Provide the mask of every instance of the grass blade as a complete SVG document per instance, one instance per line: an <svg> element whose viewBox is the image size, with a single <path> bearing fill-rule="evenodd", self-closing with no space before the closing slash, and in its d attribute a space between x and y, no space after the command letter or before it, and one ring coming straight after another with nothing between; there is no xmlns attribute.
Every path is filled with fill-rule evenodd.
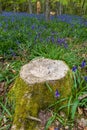
<svg viewBox="0 0 87 130"><path fill-rule="evenodd" d="M75 115L79 102L80 101L76 99L74 103L73 104L71 111L71 119L74 119Z"/></svg>

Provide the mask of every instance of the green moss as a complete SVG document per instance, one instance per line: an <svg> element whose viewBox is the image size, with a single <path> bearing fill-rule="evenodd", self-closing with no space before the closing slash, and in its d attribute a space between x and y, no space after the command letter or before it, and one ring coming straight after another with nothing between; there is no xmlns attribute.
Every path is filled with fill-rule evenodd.
<svg viewBox="0 0 87 130"><path fill-rule="evenodd" d="M35 129L37 130L36 125L37 127L37 122L35 121L33 121L28 118L29 116L38 117L38 113L40 109L44 109L56 101L55 96L55 92L57 88L60 93L60 98L66 97L71 93L72 81L71 83L70 73L68 73L66 77L60 80L52 81L48 81L48 83L52 90L52 92L49 90L45 83L38 83L33 85L29 85L22 80L21 78L17 78L14 85L10 91L8 95L10 101L13 102L14 102L15 106L14 118L13 125L16 125L16 129L14 130L20 130L21 128L22 127L27 130L31 130Z"/></svg>

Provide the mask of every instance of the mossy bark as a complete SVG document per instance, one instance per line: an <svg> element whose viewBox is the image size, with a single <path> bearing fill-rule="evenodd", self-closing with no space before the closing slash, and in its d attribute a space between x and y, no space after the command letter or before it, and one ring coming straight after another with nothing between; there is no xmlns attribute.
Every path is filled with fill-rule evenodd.
<svg viewBox="0 0 87 130"><path fill-rule="evenodd" d="M41 109L45 109L50 105L56 101L62 98L67 98L70 94L71 93L72 81L71 72L69 71L65 77L59 80L46 81L46 82L37 83L30 85L28 84L21 78L20 77L16 79L14 86L13 86L8 95L10 101L14 102L15 106L14 118L13 125L11 129L12 130L39 130L38 126L38 122L34 120L29 119L29 116L36 117L38 118L38 114L40 110ZM60 94L60 97L57 99L55 96L55 91L58 90ZM67 104L66 100L63 104ZM47 87L46 83L47 85L48 83L49 87ZM59 106L61 105L62 107L62 104L58 104Z"/></svg>

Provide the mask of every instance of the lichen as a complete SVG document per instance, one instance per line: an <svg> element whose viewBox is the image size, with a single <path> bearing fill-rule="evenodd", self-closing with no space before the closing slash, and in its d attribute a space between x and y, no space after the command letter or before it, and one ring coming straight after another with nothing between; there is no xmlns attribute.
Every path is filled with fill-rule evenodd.
<svg viewBox="0 0 87 130"><path fill-rule="evenodd" d="M63 98L64 98L71 94L72 80L70 76L72 74L70 73L71 72L67 73L66 77L60 80L52 81L45 81L48 83L52 90L52 92L49 90L45 83L46 82L41 83L37 83L32 85L30 85L24 82L20 77L16 79L14 86L13 86L9 92L8 97L9 97L9 101L13 102L15 105L15 109L14 116L13 127L15 124L16 128L13 130L22 130L20 129L27 130L38 130L37 123L38 125L37 121L34 121L28 118L29 116L38 117L38 113L40 109L44 109L53 103L57 100L55 97L55 92L57 88L60 94L60 99ZM65 103L66 105L66 102Z"/></svg>

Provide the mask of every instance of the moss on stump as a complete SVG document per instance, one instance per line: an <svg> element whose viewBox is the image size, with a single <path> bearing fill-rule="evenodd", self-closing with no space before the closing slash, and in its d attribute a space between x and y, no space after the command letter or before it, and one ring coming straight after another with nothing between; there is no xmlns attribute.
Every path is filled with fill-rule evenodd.
<svg viewBox="0 0 87 130"><path fill-rule="evenodd" d="M57 89L60 94L60 98L59 96L58 100L62 98L66 98L70 95L71 91L72 83L71 72L69 68L65 63L65 62L58 60L54 60L42 58L38 59L33 60L29 63L23 66L21 69L19 78L17 78L14 85L11 89L8 96L9 96L10 101L14 102L15 106L15 110L13 124L11 130L39 130L38 124L39 122L38 116L38 112L42 109L46 109L46 108L57 100L55 96L55 93ZM68 102L64 102L65 104ZM63 104L58 104L61 105Z"/></svg>

